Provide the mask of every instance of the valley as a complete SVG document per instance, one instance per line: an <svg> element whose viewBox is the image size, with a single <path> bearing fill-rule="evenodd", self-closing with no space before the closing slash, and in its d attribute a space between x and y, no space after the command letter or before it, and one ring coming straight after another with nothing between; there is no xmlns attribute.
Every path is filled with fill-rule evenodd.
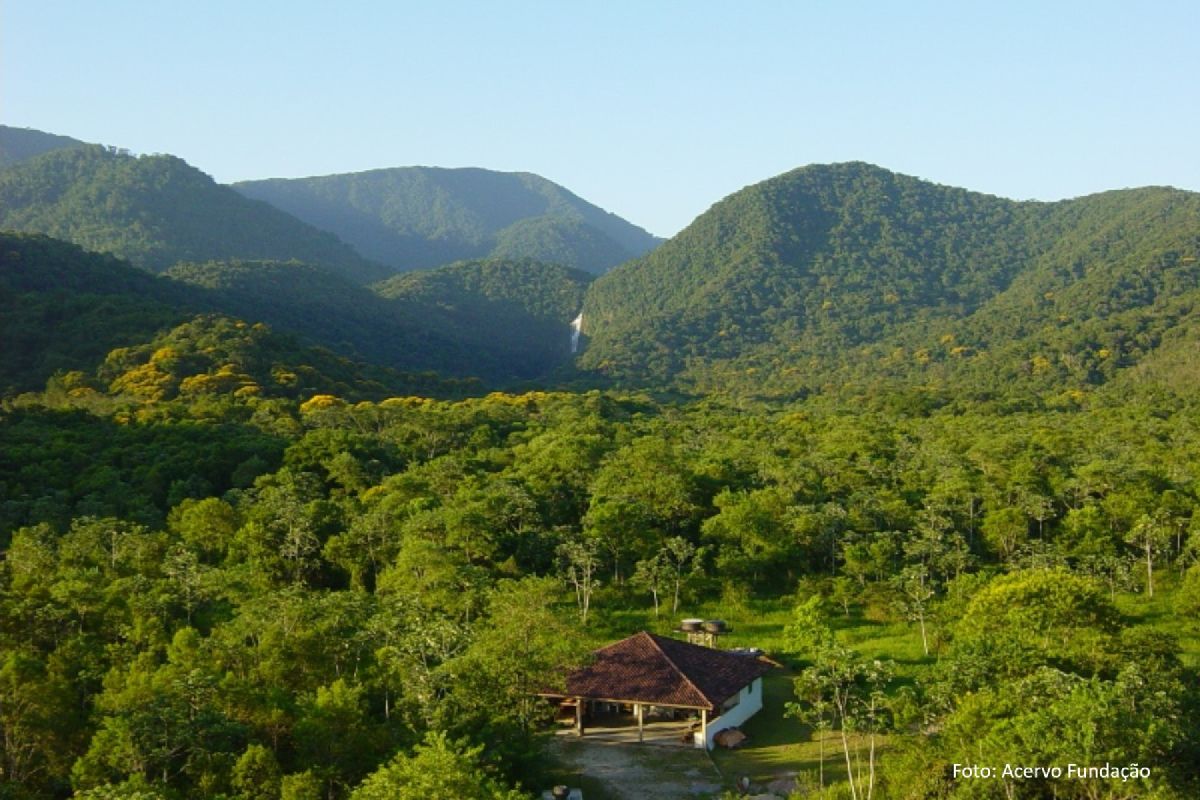
<svg viewBox="0 0 1200 800"><path fill-rule="evenodd" d="M666 242L532 173L414 167L223 185L172 155L139 156L63 136L0 126L0 793L3 798L528 798L561 781L582 781L590 799L638 795L631 779L698 796L729 797L743 775L760 790L786 778L795 798L1191 798L1200 790L1200 405L1195 390L1200 327L1200 194L1164 187L1126 189L1055 202L1011 201L854 162L803 166L731 193ZM690 616L730 623L723 647L762 648L775 664L745 747L672 763L649 748L591 759L562 735L546 695L598 648L643 630L671 638ZM1145 766L1131 782L1053 775L1067 764ZM963 780L955 764L1041 766L1022 779ZM627 761L627 776L605 784L604 760Z"/></svg>

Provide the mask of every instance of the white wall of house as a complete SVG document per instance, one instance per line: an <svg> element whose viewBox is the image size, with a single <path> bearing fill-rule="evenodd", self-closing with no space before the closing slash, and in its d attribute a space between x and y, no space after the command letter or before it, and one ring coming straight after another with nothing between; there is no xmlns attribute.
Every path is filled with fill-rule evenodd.
<svg viewBox="0 0 1200 800"><path fill-rule="evenodd" d="M708 721L705 735L703 742L697 737L696 748L712 749L716 734L723 730L739 726L756 713L762 708L762 678L757 678L750 684L742 689L737 696L738 701L736 705L726 710L717 717Z"/></svg>

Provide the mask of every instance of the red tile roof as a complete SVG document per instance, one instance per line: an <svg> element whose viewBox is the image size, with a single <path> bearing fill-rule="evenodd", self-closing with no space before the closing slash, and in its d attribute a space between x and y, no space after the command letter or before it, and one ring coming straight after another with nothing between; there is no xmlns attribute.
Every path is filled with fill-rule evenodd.
<svg viewBox="0 0 1200 800"><path fill-rule="evenodd" d="M644 631L595 651L593 663L568 674L565 695L589 698L716 710L727 700L755 679L767 673L772 667L759 659L695 645Z"/></svg>

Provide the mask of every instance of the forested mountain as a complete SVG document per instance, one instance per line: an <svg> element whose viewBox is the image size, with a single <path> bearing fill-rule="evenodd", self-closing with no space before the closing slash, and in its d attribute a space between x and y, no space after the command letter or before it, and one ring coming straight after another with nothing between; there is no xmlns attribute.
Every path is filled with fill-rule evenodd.
<svg viewBox="0 0 1200 800"><path fill-rule="evenodd" d="M122 393L143 382L137 392L157 400L176 395L183 384L207 393L203 378L207 374L234 381L233 389L258 386L258 394L284 396L330 392L353 397L374 397L408 393L454 396L478 389L476 382L439 379L429 368L431 362L403 358L404 349L382 350L374 365L352 360L327 348L363 358L356 345L388 332L396 342L418 351L428 338L425 326L395 324L395 314L363 324L358 303L373 301L384 309L390 305L373 294L326 273L297 264L208 265L176 268L194 284L148 274L111 256L86 252L71 244L40 236L0 233L0 339L6 346L0 365L0 391L5 395L42 388L54 373L75 373L66 389L89 388ZM431 347L427 359L462 350L444 342L440 350ZM315 291L306 306L287 303L307 290ZM280 301L285 286L297 294ZM268 329L263 319L291 335ZM281 374L292 376L287 380L274 380ZM313 327L314 316L325 321Z"/></svg>
<svg viewBox="0 0 1200 800"><path fill-rule="evenodd" d="M396 276L373 287L380 295L394 300L442 310L459 330L475 333L479 348L502 346L528 363L521 372L529 377L544 376L555 365L565 362L570 356L571 331L570 323L579 312L591 275L568 267L528 260L484 260L459 262L432 270L411 272Z"/></svg>
<svg viewBox="0 0 1200 800"><path fill-rule="evenodd" d="M267 204L249 200L177 158L164 155L135 157L111 148L88 146L47 152L0 171L0 229L44 234L74 242L90 250L113 253L151 271L161 271L178 262L228 258L296 260L319 265L363 284L386 276L390 270L363 258L333 235L313 228Z"/></svg>
<svg viewBox="0 0 1200 800"><path fill-rule="evenodd" d="M249 197L265 201L321 229L334 233L366 256L401 271L432 267L460 260L486 258L529 259L562 264L599 274L622 262L652 250L660 241L638 227L585 201L552 182L530 173L505 173L479 169L453 169L410 167L298 179L276 179L236 183L234 188Z"/></svg>
<svg viewBox="0 0 1200 800"><path fill-rule="evenodd" d="M112 348L147 340L161 329L185 320L189 294L186 288L133 267L112 256L85 252L77 246L42 236L0 233L0 341L4 342L0 359L0 389L5 395L41 388L54 372L94 368Z"/></svg>
<svg viewBox="0 0 1200 800"><path fill-rule="evenodd" d="M114 257L86 252L71 244L36 235L0 234L0 328L8 353L0 362L0 389L10 392L39 389L54 371L90 370L113 348L140 344L198 314L221 314L274 328L347 357L410 373L431 373L455 379L479 379L494 387L541 377L569 359L569 321L578 311L589 275L568 268L531 262L487 262L462 264L429 273L412 273L385 284L378 294L322 269L295 262L239 261L178 264L161 276L150 275ZM436 384L426 375L421 385ZM464 391L457 383L450 393Z"/></svg>
<svg viewBox="0 0 1200 800"><path fill-rule="evenodd" d="M54 150L87 146L84 142L65 136L61 136L27 128L17 128L0 124L0 168Z"/></svg>
<svg viewBox="0 0 1200 800"><path fill-rule="evenodd" d="M1059 381L1064 389L1097 384L1150 349L1165 330L1191 313L1200 239L1200 195L1163 188L1120 191L1056 203L1016 202L933 184L860 163L802 168L743 190L721 201L661 248L608 274L593 284L584 306L584 331L590 341L579 365L623 382L645 385L669 382L696 390L737 389L784 395L846 385L902 385L999 390L1032 375L1041 387Z"/></svg>
<svg viewBox="0 0 1200 800"><path fill-rule="evenodd" d="M167 272L171 278L210 290L203 296L208 308L248 319L260 320L358 358L404 370L426 371L461 378L480 378L492 387L540 378L569 359L569 318L579 309L587 276L574 270L531 262L490 262L458 265L434 271L412 273L380 284L376 293L319 269L296 263L262 262L213 262L178 265Z"/></svg>
<svg viewBox="0 0 1200 800"><path fill-rule="evenodd" d="M282 330L290 331L343 353L396 368L433 371L456 376L475 374L483 366L457 341L458 333L437 307L387 301L368 289L321 269L296 262L222 261L178 264L166 273L169 278L205 290L201 296L206 308L249 320L263 321Z"/></svg>
<svg viewBox="0 0 1200 800"><path fill-rule="evenodd" d="M481 321L493 313L517 312L566 326L579 312L586 289L594 277L588 273L560 265L530 260L510 260L494 259L458 262L435 269L402 274L375 285L373 289L383 297L433 303L445 308L476 312Z"/></svg>

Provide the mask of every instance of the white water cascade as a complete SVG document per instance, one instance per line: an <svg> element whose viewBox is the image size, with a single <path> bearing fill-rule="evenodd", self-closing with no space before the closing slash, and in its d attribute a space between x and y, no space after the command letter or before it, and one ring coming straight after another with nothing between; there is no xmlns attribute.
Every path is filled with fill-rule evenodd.
<svg viewBox="0 0 1200 800"><path fill-rule="evenodd" d="M577 317L571 323L571 329L570 352L573 354L577 353L583 319L582 310Z"/></svg>

